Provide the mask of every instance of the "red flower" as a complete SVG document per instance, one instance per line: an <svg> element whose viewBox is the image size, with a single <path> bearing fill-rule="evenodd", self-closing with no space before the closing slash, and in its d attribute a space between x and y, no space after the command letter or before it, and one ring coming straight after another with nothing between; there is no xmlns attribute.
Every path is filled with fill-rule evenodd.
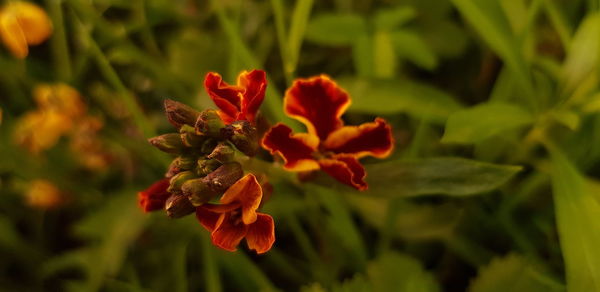
<svg viewBox="0 0 600 292"><path fill-rule="evenodd" d="M144 191L138 192L138 201L139 205L143 210L145 212L149 212L163 209L166 201L171 195L167 190L170 184L169 178L165 178L156 182Z"/></svg>
<svg viewBox="0 0 600 292"><path fill-rule="evenodd" d="M291 128L280 123L272 127L265 135L262 141L262 146L273 154L277 153L282 156L285 162L284 168L293 171L307 171L321 169L336 179L359 190L365 190L368 186L364 180L366 173L358 158L366 156L373 156L379 158L385 158L392 152L394 143L390 126L384 119L376 118L374 122L363 124L359 126L345 126L341 116L352 101L346 92L327 76L323 75L306 79L298 79L286 93L284 100L284 109L287 115L298 120L307 126L308 133L293 134Z"/></svg>
<svg viewBox="0 0 600 292"><path fill-rule="evenodd" d="M206 90L216 105L220 109L219 113L224 122L228 124L237 120L246 120L254 124L257 112L264 98L267 83L265 71L260 70L253 70L249 72L243 71L238 76L237 85L230 85L222 80L222 77L217 73L207 73L204 83Z"/></svg>
<svg viewBox="0 0 600 292"><path fill-rule="evenodd" d="M263 195L262 189L256 178L253 174L248 174L239 180L228 189L223 195L220 200L220 204L204 204L196 209L196 215L203 227L210 231L212 240L215 245L225 250L234 251L244 237L249 248L260 254L267 252L271 247L275 241L274 224L272 217L266 214L256 212L261 202Z"/></svg>

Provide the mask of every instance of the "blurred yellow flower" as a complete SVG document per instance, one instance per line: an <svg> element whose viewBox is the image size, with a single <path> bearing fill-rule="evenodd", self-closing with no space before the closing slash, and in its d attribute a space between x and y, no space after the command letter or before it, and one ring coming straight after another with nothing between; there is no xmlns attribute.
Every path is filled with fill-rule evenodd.
<svg viewBox="0 0 600 292"><path fill-rule="evenodd" d="M102 142L97 138L97 133L103 126L103 122L99 118L91 116L86 116L77 123L72 132L70 143L70 148L82 165L89 169L96 170L102 170L108 166L109 158L103 148Z"/></svg>
<svg viewBox="0 0 600 292"><path fill-rule="evenodd" d="M28 54L28 45L37 45L48 39L52 32L52 22L44 10L38 6L34 4L26 2L8 2L0 11L0 38L16 58L24 59Z"/></svg>
<svg viewBox="0 0 600 292"><path fill-rule="evenodd" d="M28 189L25 193L26 204L31 207L36 208L45 209L54 208L59 206L64 202L66 198L58 188L51 182L47 180L41 179L38 179L31 181Z"/></svg>
<svg viewBox="0 0 600 292"><path fill-rule="evenodd" d="M33 92L34 98L40 109L46 111L54 111L72 118L76 118L84 115L86 111L86 106L83 102L81 96L77 90L70 86L62 83L56 84L44 84L36 86Z"/></svg>
<svg viewBox="0 0 600 292"><path fill-rule="evenodd" d="M53 146L58 142L59 138L70 130L72 126L72 121L65 115L52 111L47 111L37 110L25 114L16 125L14 135L16 143L22 146L32 153L37 154Z"/></svg>

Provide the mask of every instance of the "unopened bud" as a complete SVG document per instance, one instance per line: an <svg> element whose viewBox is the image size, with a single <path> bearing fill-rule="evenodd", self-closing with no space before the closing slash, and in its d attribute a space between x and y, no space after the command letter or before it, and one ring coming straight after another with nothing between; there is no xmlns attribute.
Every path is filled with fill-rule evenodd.
<svg viewBox="0 0 600 292"><path fill-rule="evenodd" d="M214 149L207 157L207 158L212 159L214 159L222 163L224 163L232 161L234 157L235 152L233 148L229 145L225 143L219 143Z"/></svg>
<svg viewBox="0 0 600 292"><path fill-rule="evenodd" d="M155 137L148 139L151 144L160 150L167 153L176 154L181 152L186 147L183 143L179 134L173 133L169 133L171 134L166 134Z"/></svg>
<svg viewBox="0 0 600 292"><path fill-rule="evenodd" d="M240 121L236 121L226 127L224 131L223 130L224 134L239 151L249 156L253 156L257 153L259 148L258 137L258 133L256 129L252 124L244 120Z"/></svg>
<svg viewBox="0 0 600 292"><path fill-rule="evenodd" d="M189 200L194 206L199 206L209 201L219 193L213 191L208 185L205 178L199 178L186 181L181 188L183 193Z"/></svg>
<svg viewBox="0 0 600 292"><path fill-rule="evenodd" d="M172 218L179 218L185 216L194 212L195 208L185 195L175 194L177 195L171 195L167 200L165 204L165 210L168 216Z"/></svg>
<svg viewBox="0 0 600 292"><path fill-rule="evenodd" d="M201 146L206 139L207 137L203 135L198 135L196 132L194 127L188 125L184 125L180 128L179 132L180 132L181 139L184 145L188 147L197 147Z"/></svg>
<svg viewBox="0 0 600 292"><path fill-rule="evenodd" d="M165 175L166 178L170 178L179 173L183 170L182 169L180 165L180 158L175 158L171 163Z"/></svg>
<svg viewBox="0 0 600 292"><path fill-rule="evenodd" d="M216 139L209 138L203 143L200 149L200 152L204 154L208 154L212 153L216 146L217 146L218 142Z"/></svg>
<svg viewBox="0 0 600 292"><path fill-rule="evenodd" d="M236 182L243 176L243 172L241 164L235 162L231 162L222 165L214 171L209 174L204 178L203 178L210 189L217 193L221 193L225 192L228 188Z"/></svg>
<svg viewBox="0 0 600 292"><path fill-rule="evenodd" d="M198 177L191 171L183 171L173 176L170 180L170 184L168 190L168 192L176 194L181 192L181 188L183 184L189 180L193 179Z"/></svg>
<svg viewBox="0 0 600 292"><path fill-rule="evenodd" d="M195 129L197 133L201 133L214 138L220 138L221 134L221 129L225 127L224 123L221 119L217 111L213 110L205 110L200 113L197 119L195 125Z"/></svg>
<svg viewBox="0 0 600 292"><path fill-rule="evenodd" d="M196 170L198 175L201 176L205 176L214 171L221 165L221 163L214 159L199 159L197 162L197 166Z"/></svg>
<svg viewBox="0 0 600 292"><path fill-rule="evenodd" d="M193 127L200 113L188 106L182 103L168 99L164 100L164 105L167 118L171 124L177 128L179 128L187 124Z"/></svg>

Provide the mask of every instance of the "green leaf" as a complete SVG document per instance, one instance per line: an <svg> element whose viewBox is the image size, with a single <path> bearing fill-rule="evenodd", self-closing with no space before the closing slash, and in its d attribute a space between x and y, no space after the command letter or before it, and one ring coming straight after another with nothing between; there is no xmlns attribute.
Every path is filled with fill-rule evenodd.
<svg viewBox="0 0 600 292"><path fill-rule="evenodd" d="M443 123L450 114L463 107L451 96L440 90L425 84L411 81L385 80L370 80L351 78L340 78L339 83L350 93L353 102L348 111L381 115L401 113L407 113L416 118L420 119L424 117L433 122Z"/></svg>
<svg viewBox="0 0 600 292"><path fill-rule="evenodd" d="M425 69L432 70L437 66L437 59L433 52L429 47L422 39L418 33L406 30L398 30L391 33L392 42L398 55Z"/></svg>
<svg viewBox="0 0 600 292"><path fill-rule="evenodd" d="M565 265L567 285L567 290L573 292L600 291L600 242L600 204L586 185L583 177L578 171L557 148L549 147L552 160L552 185L558 232Z"/></svg>
<svg viewBox="0 0 600 292"><path fill-rule="evenodd" d="M427 292L440 291L440 288L434 277L424 269L419 261L409 256L393 252L388 252L379 256L374 262L370 263L367 269L367 275L371 282L374 291L418 292Z"/></svg>
<svg viewBox="0 0 600 292"><path fill-rule="evenodd" d="M600 63L600 13L594 13L585 18L575 34L570 46L569 51L563 66L563 82L564 90L568 93L573 91L589 76L592 71L597 70Z"/></svg>
<svg viewBox="0 0 600 292"><path fill-rule="evenodd" d="M433 158L405 161L393 161L375 164L366 166L370 191L379 194L390 196L412 196L434 194L439 194L455 196L465 196L479 194L493 190L501 186L522 169L520 166L502 165L494 164L459 158L452 158Z"/></svg>
<svg viewBox="0 0 600 292"><path fill-rule="evenodd" d="M373 38L374 58L374 73L375 77L382 78L390 78L394 77L396 71L397 65L397 60L396 55L390 34L390 33L384 31L380 31L375 34Z"/></svg>
<svg viewBox="0 0 600 292"><path fill-rule="evenodd" d="M565 291L563 286L549 281L546 277L524 258L515 254L511 254L505 257L493 259L489 265L480 269L477 277L472 281L468 291L471 292L503 292L507 291L516 292L545 291Z"/></svg>
<svg viewBox="0 0 600 292"><path fill-rule="evenodd" d="M313 4L313 0L297 0L293 12L292 12L290 28L288 38L288 43L289 55L288 64L286 64L286 71L290 72L294 72L297 65L303 40L304 40L306 30Z"/></svg>
<svg viewBox="0 0 600 292"><path fill-rule="evenodd" d="M455 112L447 121L444 135L441 141L443 143L456 143L467 144L480 142L490 137L531 124L535 120L531 114L515 105L500 103L485 103L470 108Z"/></svg>
<svg viewBox="0 0 600 292"><path fill-rule="evenodd" d="M416 12L413 7L405 6L401 6L396 8L388 9L384 9L377 11L374 17L374 25L376 30L384 30L388 31L394 29L411 20L416 16Z"/></svg>
<svg viewBox="0 0 600 292"><path fill-rule="evenodd" d="M463 16L479 34L479 35L502 59L513 74L516 82L522 92L524 99L534 102L535 94L529 69L522 53L521 45L513 33L504 13L498 2L499 1L481 0L452 0L452 2Z"/></svg>
<svg viewBox="0 0 600 292"><path fill-rule="evenodd" d="M305 36L307 40L320 44L336 46L345 45L351 45L355 43L356 38L367 34L367 26L365 20L361 16L352 14L336 14L324 13L314 17L309 21L307 30Z"/></svg>

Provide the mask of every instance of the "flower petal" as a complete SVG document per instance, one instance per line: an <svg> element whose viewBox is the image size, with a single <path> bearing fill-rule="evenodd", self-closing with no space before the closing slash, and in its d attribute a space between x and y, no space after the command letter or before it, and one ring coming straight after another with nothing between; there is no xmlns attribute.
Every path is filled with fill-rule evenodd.
<svg viewBox="0 0 600 292"><path fill-rule="evenodd" d="M171 195L167 190L170 184L168 178L164 178L154 183L150 187L143 191L138 192L138 205L142 208L144 212L149 212L163 209L166 201Z"/></svg>
<svg viewBox="0 0 600 292"><path fill-rule="evenodd" d="M196 210L196 217L197 219L204 228L211 232L214 231L221 216L225 216L225 215L214 211L210 209L203 205L204 206L197 207Z"/></svg>
<svg viewBox="0 0 600 292"><path fill-rule="evenodd" d="M241 205L242 213L242 220L245 225L250 224L256 221L257 216L256 211L260 204L262 197L262 189L256 178L253 174L248 174L240 179L230 187L227 190L220 199L220 203L224 205L238 203Z"/></svg>
<svg viewBox="0 0 600 292"><path fill-rule="evenodd" d="M381 158L387 157L392 152L394 145L394 140L391 131L391 126L384 120L380 118L376 118L374 122L369 123L365 123L359 126L345 126L330 134L326 141L323 144L324 148L335 153L351 154L358 158L369 155Z"/></svg>
<svg viewBox="0 0 600 292"><path fill-rule="evenodd" d="M221 110L220 114L224 121L228 123L236 119L241 110L243 88L236 86L230 85L223 81L221 75L217 73L210 72L206 75L204 83L207 92L217 107Z"/></svg>
<svg viewBox="0 0 600 292"><path fill-rule="evenodd" d="M274 223L273 219L270 215L259 213L256 221L248 227L246 237L246 241L249 249L254 250L259 254L269 251L273 244L275 240L275 236Z"/></svg>
<svg viewBox="0 0 600 292"><path fill-rule="evenodd" d="M211 236L213 244L222 249L229 251L235 251L237 246L247 233L248 226L244 224L235 224L228 214L224 214L220 219L215 230L212 232Z"/></svg>
<svg viewBox="0 0 600 292"><path fill-rule="evenodd" d="M0 15L0 37L2 41L8 48L14 56L20 59L24 59L28 54L28 46L26 37L17 19L14 15L3 13L3 15Z"/></svg>
<svg viewBox="0 0 600 292"><path fill-rule="evenodd" d="M321 75L307 79L300 79L296 80L286 93L284 100L284 107L286 114L298 120L306 125L309 133L317 136L324 141L328 136L332 132L343 126L343 122L341 116L351 102L348 94L326 75Z"/></svg>
<svg viewBox="0 0 600 292"><path fill-rule="evenodd" d="M35 4L23 1L11 2L6 10L14 13L17 18L28 44L33 45L39 44L48 39L52 32L52 22L44 10Z"/></svg>
<svg viewBox="0 0 600 292"><path fill-rule="evenodd" d="M363 167L357 159L349 155L337 155L331 159L325 159L319 160L320 168L337 180L343 183L362 191L367 189L368 185L364 180L366 176L366 173Z"/></svg>
<svg viewBox="0 0 600 292"><path fill-rule="evenodd" d="M316 136L308 134L292 134L292 129L283 124L279 123L271 128L265 135L261 143L263 148L270 151L274 156L277 152L285 160L284 168L288 170L297 171L306 171L318 169L319 167L318 163L313 159L312 153L318 148L319 140Z"/></svg>
<svg viewBox="0 0 600 292"><path fill-rule="evenodd" d="M241 115L238 115L237 120L245 119L254 124L256 115L264 99L267 83L265 71L259 70L253 70L249 72L243 71L238 77L238 85L245 89L243 96L241 108Z"/></svg>

